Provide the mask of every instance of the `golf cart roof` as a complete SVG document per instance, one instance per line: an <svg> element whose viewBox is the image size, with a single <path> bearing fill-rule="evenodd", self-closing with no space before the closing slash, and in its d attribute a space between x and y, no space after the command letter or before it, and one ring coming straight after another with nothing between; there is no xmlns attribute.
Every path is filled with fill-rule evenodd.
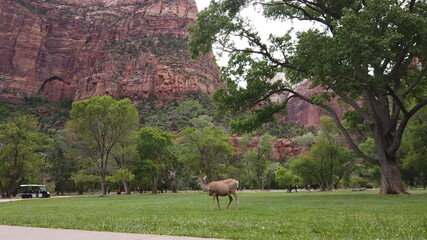
<svg viewBox="0 0 427 240"><path fill-rule="evenodd" d="M29 184L24 184L26 185L20 185L20 187L34 187L32 186L37 187L41 187L46 185Z"/></svg>

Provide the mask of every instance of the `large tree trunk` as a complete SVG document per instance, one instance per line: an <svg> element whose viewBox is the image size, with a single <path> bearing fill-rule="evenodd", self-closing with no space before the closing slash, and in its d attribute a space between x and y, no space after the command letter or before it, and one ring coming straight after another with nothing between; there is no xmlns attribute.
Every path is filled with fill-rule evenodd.
<svg viewBox="0 0 427 240"><path fill-rule="evenodd" d="M102 176L100 181L101 185L101 196L106 196L106 189L105 176Z"/></svg>
<svg viewBox="0 0 427 240"><path fill-rule="evenodd" d="M174 178L171 182L172 191L173 193L177 193L177 180L175 179Z"/></svg>
<svg viewBox="0 0 427 240"><path fill-rule="evenodd" d="M396 156L392 158L380 158L381 182L380 194L409 194L406 190L402 180L400 170Z"/></svg>
<svg viewBox="0 0 427 240"><path fill-rule="evenodd" d="M124 186L125 189L125 193L128 195L132 194L131 193L130 187L128 186L130 186L130 182L126 180L123 180L122 182Z"/></svg>
<svg viewBox="0 0 427 240"><path fill-rule="evenodd" d="M6 188L2 190L3 194L2 195L3 198L12 198L15 191L21 185L24 180L25 179L22 179L18 181L15 180L17 177L14 176L9 183Z"/></svg>
<svg viewBox="0 0 427 240"><path fill-rule="evenodd" d="M158 179L156 178L152 178L152 194L157 194L158 192Z"/></svg>
<svg viewBox="0 0 427 240"><path fill-rule="evenodd" d="M372 116L374 121L370 124L370 127L374 137L378 163L380 167L381 177L381 185L380 194L409 194L406 189L403 183L398 162L398 158L396 155L397 148L390 148L396 144L400 145L401 137L397 132L398 127L398 121L394 121L391 119L390 104L388 96L384 95L374 96L369 94L367 98L369 102L367 105L369 114ZM396 136L400 136L400 138L396 138Z"/></svg>

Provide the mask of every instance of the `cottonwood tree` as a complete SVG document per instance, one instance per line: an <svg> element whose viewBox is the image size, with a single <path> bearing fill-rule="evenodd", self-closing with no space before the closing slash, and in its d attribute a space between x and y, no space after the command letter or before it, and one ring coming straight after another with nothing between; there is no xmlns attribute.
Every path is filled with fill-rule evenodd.
<svg viewBox="0 0 427 240"><path fill-rule="evenodd" d="M245 164L247 168L248 180L250 188L252 189L251 171L258 185L259 189L264 189L264 181L268 174L267 169L270 164L271 166L270 158L269 160L269 155L273 153L274 150L271 141L275 140L275 138L268 134L264 134L259 141L259 145L251 149L248 149L250 141L246 135L239 143L240 148L241 147L244 152L242 158L242 160Z"/></svg>
<svg viewBox="0 0 427 240"><path fill-rule="evenodd" d="M207 126L200 130L194 128L188 127L181 131L179 141L182 145L182 153L180 157L182 162L192 167L193 173L199 176L200 172L207 176L210 179L218 179L220 174L219 169L220 164L225 164L230 160L233 150L229 143L230 139L221 128L213 126Z"/></svg>
<svg viewBox="0 0 427 240"><path fill-rule="evenodd" d="M399 153L401 157L401 161L402 173L404 180L409 186L414 187L422 186L425 190L427 186L427 140L427 109L423 109L423 111L418 112L408 127L408 131L405 132L404 137L403 145Z"/></svg>
<svg viewBox="0 0 427 240"><path fill-rule="evenodd" d="M118 142L112 150L111 154L116 164L117 169L113 175L112 178L114 182L122 182L126 194L131 194L131 188L130 186L131 182L135 177L131 170L134 164L138 158L138 154L136 146L137 144L137 131L135 131L130 133L128 137Z"/></svg>
<svg viewBox="0 0 427 240"><path fill-rule="evenodd" d="M302 183L303 181L304 180L300 177L294 174L293 171L282 166L278 166L275 174L277 183L281 186L284 187L288 187L288 191L291 190L289 187L294 187L294 186ZM311 182L307 183L310 184L310 183Z"/></svg>
<svg viewBox="0 0 427 240"><path fill-rule="evenodd" d="M291 170L299 176L303 178L307 184L311 184L312 183L307 183L315 179L322 191L328 190L332 190L333 187L337 187L340 182L345 176L349 176L356 162L356 158L354 153L347 150L340 140L340 136L339 131L333 123L333 120L327 116L322 116L320 119L321 125L319 133L314 142L311 146L308 154L302 154L297 158L290 161L289 166Z"/></svg>
<svg viewBox="0 0 427 240"><path fill-rule="evenodd" d="M122 183L125 189L125 193L127 194L131 194L130 186L130 182L134 180L135 178L135 174L132 173L129 169L125 168L117 168L112 174L112 175L106 177L107 180L111 182L115 183L119 182Z"/></svg>
<svg viewBox="0 0 427 240"><path fill-rule="evenodd" d="M55 190L58 195L62 194L66 191L71 192L72 185L69 179L71 176L72 172L76 170L76 163L72 157L66 155L70 145L69 141L68 143L67 133L64 129L56 132L51 137L53 141L52 142L50 151L49 151L46 159L48 163L49 173L51 178L55 183Z"/></svg>
<svg viewBox="0 0 427 240"><path fill-rule="evenodd" d="M233 122L233 129L250 131L265 122L271 120L274 114L284 112L289 99L296 97L321 107L328 111L354 151L365 160L381 166L381 194L394 193L404 194L408 193L402 181L397 154L405 128L413 115L427 104L426 88L427 84L427 27L427 2L419 0L356 0L346 1L324 0L225 0L212 2L209 7L198 14L197 24L189 26L190 33L189 44L192 57L210 52L212 44L217 43L222 50L230 53L229 65L223 69L222 79L227 87L216 92L215 97L221 110L236 112L253 109L253 115L246 120ZM282 21L285 26L287 20L295 19L317 23L318 28L299 32L295 30L280 36L271 34L266 42L240 12L252 3L262 8L261 14L268 18ZM343 107L355 110L369 127L370 135L375 139L376 157L370 157L363 153L342 123L338 115L328 103L332 98L342 103ZM301 82L308 78L312 83L312 87L318 87L326 90L321 94L309 97L294 91L292 86ZM230 36L235 36L248 40L248 48L240 47L231 40ZM285 70L287 81L271 81L276 74ZM276 94L284 94L283 101L277 103L270 101L270 97ZM243 81L247 83L245 88L240 87L238 83ZM258 108L262 101L264 108Z"/></svg>
<svg viewBox="0 0 427 240"><path fill-rule="evenodd" d="M71 133L72 140L71 141L74 145L76 156L82 159L86 159L91 162L91 166L96 170L96 175L100 177L101 191L102 196L106 195L106 177L111 169L111 154L114 147L124 139L129 137L131 132L135 130L139 121L138 112L129 99L125 99L118 101L109 96L97 96L89 99L74 102L70 113L71 119L66 126Z"/></svg>
<svg viewBox="0 0 427 240"><path fill-rule="evenodd" d="M25 180L30 178L41 170L45 165L45 160L41 154L43 149L49 144L48 137L38 131L38 123L35 117L27 115L11 119L8 123L0 124L0 196L8 198L12 197L16 190Z"/></svg>
<svg viewBox="0 0 427 240"><path fill-rule="evenodd" d="M159 179L167 183L170 171L176 171L176 164L177 158L173 149L173 141L176 137L176 136L168 132L160 130L161 129L150 127L145 127L140 130L138 134L137 146L137 150L139 154L139 160L134 164L139 173L150 178L151 182L152 193L156 195L158 191Z"/></svg>

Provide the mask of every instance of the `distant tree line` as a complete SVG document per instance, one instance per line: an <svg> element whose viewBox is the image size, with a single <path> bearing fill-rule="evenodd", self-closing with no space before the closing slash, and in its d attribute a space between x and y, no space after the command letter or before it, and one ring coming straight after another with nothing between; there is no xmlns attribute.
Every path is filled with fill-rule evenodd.
<svg viewBox="0 0 427 240"><path fill-rule="evenodd" d="M157 127L151 115L142 117L129 99L116 100L108 96L98 96L90 99L74 102L70 110L70 117L62 129L41 131L38 119L31 115L13 114L3 119L0 125L0 193L2 197L10 197L16 194L20 184L29 183L42 183L48 185L49 189L57 194L93 192L98 190L102 196L119 188L126 194L139 190L153 193L193 189L199 189L192 177L205 175L212 179L224 179L232 177L240 181L242 189L269 189L295 187L308 187L326 191L338 188L363 188L379 186L379 168L374 165L369 165L348 149L342 135L329 117L322 117L319 131L310 130L299 132L294 141L305 148L300 156L290 159L276 159L272 157L273 149L272 142L278 137L262 130L258 146L249 148L250 139L260 133L244 135L238 143L239 153L230 144L229 130L223 120L219 120L205 110L203 105L197 100L182 101L169 111L168 121L173 121L175 116L179 124L167 123L173 130L167 129L164 121L159 122ZM425 188L427 184L425 136L427 136L426 111L420 111L409 125L409 130L404 137L404 146L400 152L403 179L408 186ZM371 138L366 138L360 148L368 155L376 153ZM290 124L288 129L303 129ZM355 124L350 117L346 124ZM140 120L146 121L141 125Z"/></svg>

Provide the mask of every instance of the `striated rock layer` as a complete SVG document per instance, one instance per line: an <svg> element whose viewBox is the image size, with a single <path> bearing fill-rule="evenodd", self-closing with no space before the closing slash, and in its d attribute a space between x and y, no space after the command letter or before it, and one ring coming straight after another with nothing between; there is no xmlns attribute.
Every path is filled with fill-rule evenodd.
<svg viewBox="0 0 427 240"><path fill-rule="evenodd" d="M273 148L273 153L269 157L282 162L287 161L287 159L296 157L300 154L305 152L302 145L299 145L294 142L294 139L279 138L275 140L271 141ZM233 136L230 143L236 150L236 154L240 156L243 153L239 146L239 142L241 141L242 137L237 136ZM248 149L250 150L254 148L259 147L261 138L259 137L252 137L248 145Z"/></svg>
<svg viewBox="0 0 427 240"><path fill-rule="evenodd" d="M285 117L285 121L296 122L306 127L310 127L319 128L320 124L320 117L324 115L331 115L323 109L298 98L292 98L287 105L287 113ZM310 89L311 81L304 81L294 90L297 92L307 97L311 97L320 93L324 92L324 90L317 88ZM336 99L334 99L327 104L337 113L338 117L342 118L345 109L337 103Z"/></svg>
<svg viewBox="0 0 427 240"><path fill-rule="evenodd" d="M174 98L184 93L193 92L210 93L220 85L218 68L213 60L213 56L203 57L196 61L191 60L187 48L187 25L195 22L197 8L194 0L2 0L0 7L0 98L20 98L38 94L53 100L68 98L75 100L83 99L98 95L108 94L114 96L124 96L132 98L155 96L162 98Z"/></svg>

